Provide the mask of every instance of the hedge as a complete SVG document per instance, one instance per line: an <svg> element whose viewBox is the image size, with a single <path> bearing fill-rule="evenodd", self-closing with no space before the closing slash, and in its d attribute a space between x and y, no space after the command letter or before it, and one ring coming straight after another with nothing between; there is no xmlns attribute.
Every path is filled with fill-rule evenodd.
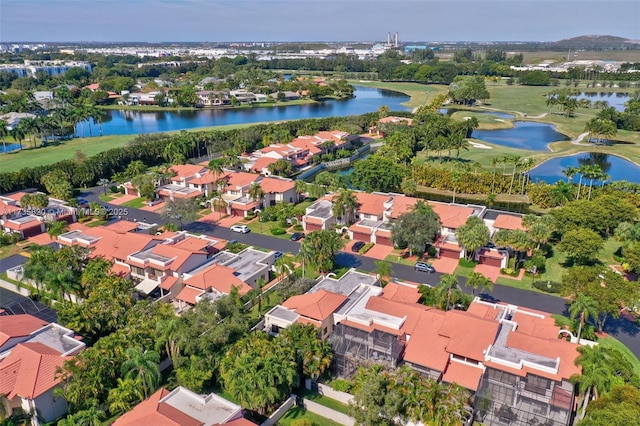
<svg viewBox="0 0 640 426"><path fill-rule="evenodd" d="M561 288L561 284L559 282L551 281L537 281L533 283L534 287L544 292L551 293L560 293Z"/></svg>
<svg viewBox="0 0 640 426"><path fill-rule="evenodd" d="M368 243L366 243L361 249L360 247L359 254L361 254L362 255L369 251L374 245L374 243L370 242Z"/></svg>
<svg viewBox="0 0 640 426"><path fill-rule="evenodd" d="M282 235L286 233L286 230L282 228L278 227L274 227L270 229L271 234L275 236L280 235Z"/></svg>

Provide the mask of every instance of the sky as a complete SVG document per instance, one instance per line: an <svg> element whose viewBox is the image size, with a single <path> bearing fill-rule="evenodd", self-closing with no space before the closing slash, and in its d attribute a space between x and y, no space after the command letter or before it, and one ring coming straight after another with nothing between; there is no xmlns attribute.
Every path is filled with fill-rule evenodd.
<svg viewBox="0 0 640 426"><path fill-rule="evenodd" d="M550 41L590 34L619 36L639 40L640 36L640 0L412 0L347 0L337 1L315 0L234 0L230 1L210 0L0 0L0 41L85 42L122 42L129 41L152 42L184 41L207 42L258 41L384 41L388 32L398 32L401 41Z"/></svg>

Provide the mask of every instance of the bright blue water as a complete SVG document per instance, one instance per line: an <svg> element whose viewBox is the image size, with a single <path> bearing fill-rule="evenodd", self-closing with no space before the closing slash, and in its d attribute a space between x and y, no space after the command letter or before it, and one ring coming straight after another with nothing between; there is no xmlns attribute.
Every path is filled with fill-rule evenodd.
<svg viewBox="0 0 640 426"><path fill-rule="evenodd" d="M19 144L11 143L3 143L5 144L0 144L0 153L10 152L11 151L17 150L21 147L20 146Z"/></svg>
<svg viewBox="0 0 640 426"><path fill-rule="evenodd" d="M640 183L640 167L631 162L616 156L602 153L583 153L570 156L554 158L547 161L534 168L529 174L534 182L539 181L544 181L548 183L553 183L566 178L561 172L569 167L578 167L583 165L598 164L604 172L609 175L608 181L623 180ZM573 181L578 182L579 178L577 175Z"/></svg>
<svg viewBox="0 0 640 426"><path fill-rule="evenodd" d="M551 142L565 140L569 139L565 135L555 130L554 126L548 124L535 122L515 121L514 128L493 130L473 130L471 137L477 139L504 146L520 149L543 151L548 150L547 145Z"/></svg>
<svg viewBox="0 0 640 426"><path fill-rule="evenodd" d="M209 126L278 121L337 116L358 115L376 111L385 104L392 111L409 110L400 103L407 101L409 97L402 93L380 89L356 86L355 98L337 101L327 101L316 104L220 110L212 109L189 111L169 111L145 112L122 110L108 111L103 120L102 126L104 135L150 133L190 129ZM76 134L81 134L82 130L79 126ZM97 133L97 128L94 124L93 133ZM89 129L85 126L85 135Z"/></svg>
<svg viewBox="0 0 640 426"><path fill-rule="evenodd" d="M624 111L624 104L628 101L630 97L628 93L599 92L585 92L581 93L577 96L577 99L587 99L593 103L594 102L602 100L607 101L610 107L614 107L618 111Z"/></svg>

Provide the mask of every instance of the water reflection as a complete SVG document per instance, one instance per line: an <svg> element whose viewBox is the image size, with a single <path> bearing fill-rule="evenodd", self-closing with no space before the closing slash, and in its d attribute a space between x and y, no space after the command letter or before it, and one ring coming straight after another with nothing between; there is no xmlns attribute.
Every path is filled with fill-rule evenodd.
<svg viewBox="0 0 640 426"><path fill-rule="evenodd" d="M543 163L535 168L529 173L533 181L544 181L548 183L554 183L562 179L566 179L562 172L569 167L577 167L596 164L608 175L608 181L623 180L640 183L640 167L633 163L622 158L604 153L598 152L576 154L571 156L554 158ZM577 175L574 179L577 182L579 178Z"/></svg>

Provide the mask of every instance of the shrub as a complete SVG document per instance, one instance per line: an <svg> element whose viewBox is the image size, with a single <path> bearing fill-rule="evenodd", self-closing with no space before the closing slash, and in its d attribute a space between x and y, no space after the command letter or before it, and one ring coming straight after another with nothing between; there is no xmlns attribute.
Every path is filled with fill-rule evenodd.
<svg viewBox="0 0 640 426"><path fill-rule="evenodd" d="M286 230L280 227L274 227L270 229L271 234L275 236L282 235L286 233Z"/></svg>
<svg viewBox="0 0 640 426"><path fill-rule="evenodd" d="M504 268L500 269L500 271L501 274L510 276L514 276L514 277L519 275L519 271L511 268Z"/></svg>
<svg viewBox="0 0 640 426"><path fill-rule="evenodd" d="M532 284L535 288L548 293L559 293L561 288L561 284L559 282L551 281L537 281Z"/></svg>
<svg viewBox="0 0 640 426"><path fill-rule="evenodd" d="M475 268L476 265L477 267L477 262L473 261L469 261L468 259L462 258L459 261L459 265L466 268Z"/></svg>
<svg viewBox="0 0 640 426"><path fill-rule="evenodd" d="M359 254L364 254L371 249L374 245L374 243L370 242L368 243L367 243L359 250Z"/></svg>
<svg viewBox="0 0 640 426"><path fill-rule="evenodd" d="M78 218L78 222L83 223L85 223L93 219L92 218L91 216L86 216Z"/></svg>
<svg viewBox="0 0 640 426"><path fill-rule="evenodd" d="M118 186L112 185L114 186L110 186L110 191L113 193L118 193L119 191L119 190Z"/></svg>
<svg viewBox="0 0 640 426"><path fill-rule="evenodd" d="M347 393L351 392L351 391L353 387L352 383L346 380L342 379L337 379L331 382L331 386L334 390Z"/></svg>
<svg viewBox="0 0 640 426"><path fill-rule="evenodd" d="M301 419L297 419L293 420L290 424L292 426L315 426L315 425L311 420L302 418Z"/></svg>
<svg viewBox="0 0 640 426"><path fill-rule="evenodd" d="M293 230L297 232L300 232L304 230L302 225L301 225L298 224L293 226Z"/></svg>

